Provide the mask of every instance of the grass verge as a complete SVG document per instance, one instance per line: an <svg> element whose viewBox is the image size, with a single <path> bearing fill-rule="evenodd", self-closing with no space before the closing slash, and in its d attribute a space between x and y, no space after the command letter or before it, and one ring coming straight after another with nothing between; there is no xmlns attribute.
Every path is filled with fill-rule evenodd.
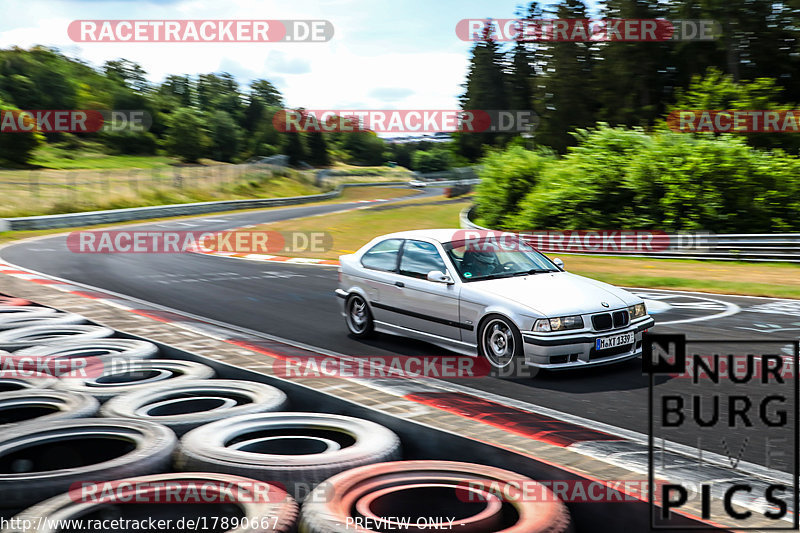
<svg viewBox="0 0 800 533"><path fill-rule="evenodd" d="M331 249L323 253L294 253L293 257L310 257L326 259L338 259L339 255L351 253L373 238L384 234L407 229L427 229L453 227L457 226L459 212L471 203L471 198L467 196L446 200L443 196L373 206L363 209L334 214L289 220L258 226L252 230L293 231L325 231L331 234L333 245Z"/></svg>
<svg viewBox="0 0 800 533"><path fill-rule="evenodd" d="M0 245L23 239L75 231L94 230L112 227L119 227L175 220L220 216L230 214L238 214L250 212L285 208L285 206L261 208L208 213L203 215L190 215L130 221L70 228L62 228L38 230L28 230L0 232ZM362 200L395 198L408 194L414 195L414 191L407 189L399 189L379 187L359 187L355 188L345 188L339 197L328 200L298 204L298 207L335 203L344 203Z"/></svg>

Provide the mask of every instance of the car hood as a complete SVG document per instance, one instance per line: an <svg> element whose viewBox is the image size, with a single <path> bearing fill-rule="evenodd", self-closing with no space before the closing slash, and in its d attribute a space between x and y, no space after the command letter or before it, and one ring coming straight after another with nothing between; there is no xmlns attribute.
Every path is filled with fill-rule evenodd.
<svg viewBox="0 0 800 533"><path fill-rule="evenodd" d="M491 301L493 297L507 299L529 308L546 317L552 317L591 313L630 306L643 300L627 291L608 284L566 272L558 272L465 283L461 296L467 298L476 297L482 300ZM601 302L606 302L608 307L603 306Z"/></svg>

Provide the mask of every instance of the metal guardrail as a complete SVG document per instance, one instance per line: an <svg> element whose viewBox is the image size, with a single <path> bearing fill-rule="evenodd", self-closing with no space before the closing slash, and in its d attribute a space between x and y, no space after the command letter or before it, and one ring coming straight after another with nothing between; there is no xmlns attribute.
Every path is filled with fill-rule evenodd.
<svg viewBox="0 0 800 533"><path fill-rule="evenodd" d="M294 197L262 199L249 199L152 206L111 210L36 216L0 219L0 231L49 229L73 227L177 216L211 213L225 211L301 204L338 197L345 187L392 185L406 185L408 182L385 182L381 183L340 184L335 190L327 193Z"/></svg>
<svg viewBox="0 0 800 533"><path fill-rule="evenodd" d="M415 177L422 180L429 181L450 180L454 181L469 180L478 180L478 173L482 167L478 165L463 167L458 167L442 171L424 173L414 172Z"/></svg>
<svg viewBox="0 0 800 533"><path fill-rule="evenodd" d="M585 248L575 252L565 251L563 247L536 246L541 252L571 255L595 255L619 257L642 257L670 259L687 259L756 262L785 262L800 263L800 233L768 234L745 234L679 233L663 236L672 244L664 249L648 252L637 251L626 252L621 250L613 254L607 250L595 251ZM471 221L474 205L460 212L460 226L467 229L490 230Z"/></svg>

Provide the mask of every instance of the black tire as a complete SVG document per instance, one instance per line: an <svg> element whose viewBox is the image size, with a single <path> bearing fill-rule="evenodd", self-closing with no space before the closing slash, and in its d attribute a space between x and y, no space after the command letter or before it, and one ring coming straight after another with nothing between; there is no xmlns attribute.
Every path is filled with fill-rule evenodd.
<svg viewBox="0 0 800 533"><path fill-rule="evenodd" d="M50 326L41 325L19 328L0 332L0 349L11 351L38 345L61 343L67 340L85 340L111 337L114 333L113 329L101 326L89 325L76 325Z"/></svg>
<svg viewBox="0 0 800 533"><path fill-rule="evenodd" d="M67 313L58 312L54 313L41 314L29 313L15 313L10 316L4 316L0 313L0 331L33 326L59 326L66 325L83 324L87 322L83 316L73 313Z"/></svg>
<svg viewBox="0 0 800 533"><path fill-rule="evenodd" d="M280 489L273 487L265 487L268 501L263 501L251 487L265 482L235 476L212 473L171 473L120 479L115 482L114 487L126 482L141 490L150 485L179 483L181 487L197 486L203 483L205 496L215 502L216 498L230 503L198 504L122 502L117 499L130 497L125 492L113 494L102 503L95 503L85 496L88 501L76 502L74 496L68 493L61 494L27 509L14 518L19 519L8 522L21 525L19 529L5 529L2 533L56 533L61 530L53 528L51 524L84 518L102 510L103 518L111 519L146 520L150 518L157 521L170 519L173 526L168 531L174 531L177 523L182 519L210 525L223 519L236 517L238 522L247 526L229 530L238 533L288 533L294 531L298 513L298 504L287 494L281 499L273 499L272 494ZM220 487L228 487L237 495L254 494L251 498L244 496L232 504ZM24 523L32 524L28 530L21 527ZM178 492L177 498L184 497L187 493Z"/></svg>
<svg viewBox="0 0 800 533"><path fill-rule="evenodd" d="M374 322L370 308L365 298L358 294L350 294L345 301L345 320L350 334L357 338L370 338L374 333Z"/></svg>
<svg viewBox="0 0 800 533"><path fill-rule="evenodd" d="M199 363L188 361L165 359L149 359L145 360L114 361L115 368L90 368L86 370L89 377L81 379L73 378L65 378L60 380L55 384L55 388L90 394L96 398L102 403L117 395L139 390L149 389L156 385L166 384L177 385L184 381L191 380L206 379L214 377L215 371L209 366Z"/></svg>
<svg viewBox="0 0 800 533"><path fill-rule="evenodd" d="M183 381L131 392L114 397L105 403L101 411L102 416L148 420L164 424L180 436L201 425L222 419L245 414L280 411L285 409L288 403L286 394L276 387L256 382L240 380L221 380L210 380Z"/></svg>
<svg viewBox="0 0 800 533"><path fill-rule="evenodd" d="M33 424L1 432L0 438L0 508L14 509L28 506L49 497L67 491L72 483L83 481L104 481L139 475L163 472L169 469L172 454L177 440L173 432L163 425L138 420L85 418Z"/></svg>
<svg viewBox="0 0 800 533"><path fill-rule="evenodd" d="M47 423L62 420L93 417L99 409L99 403L96 399L89 395L65 391L42 389L29 389L20 391L0 393L0 432L32 423Z"/></svg>
<svg viewBox="0 0 800 533"><path fill-rule="evenodd" d="M58 378L49 374L34 372L29 375L22 376L15 372L4 372L0 371L0 393L11 392L29 389L45 389L53 387L58 381Z"/></svg>
<svg viewBox="0 0 800 533"><path fill-rule="evenodd" d="M24 356L28 357L69 359L74 358L90 358L94 361L108 358L117 359L148 359L155 358L159 352L158 347L152 342L134 339L110 338L102 339L80 340L69 340L53 345L34 346L14 351L14 357Z"/></svg>
<svg viewBox="0 0 800 533"><path fill-rule="evenodd" d="M335 474L357 466L399 459L401 453L399 437L389 429L368 420L331 414L287 412L239 416L205 425L191 431L182 438L175 462L177 470L222 472L282 484L291 495L299 499L312 487Z"/></svg>
<svg viewBox="0 0 800 533"><path fill-rule="evenodd" d="M58 314L58 310L52 308L37 306L19 304L21 305L0 305L0 324L8 320L15 320L25 316L32 317Z"/></svg>
<svg viewBox="0 0 800 533"><path fill-rule="evenodd" d="M383 525L380 531L407 530L409 518L412 531L419 517L436 519L440 527L429 527L430 531L446 530L471 532L536 533L566 533L572 531L568 509L548 488L514 472L477 464L448 461L421 460L392 462L363 466L337 474L313 490L303 502L299 529L304 533L349 533L353 531L353 521L347 522L348 517L369 517L374 525ZM513 492L503 492L504 483L523 484L537 495L533 498L513 497ZM458 517L450 529L444 517ZM515 501L509 501L506 494L510 494ZM478 490L468 491L466 487L474 487Z"/></svg>
<svg viewBox="0 0 800 533"><path fill-rule="evenodd" d="M502 315L492 314L481 320L478 330L478 354L487 361L493 370L502 371L522 363L524 358L523 340L519 330L512 321ZM513 377L513 373L505 377Z"/></svg>
<svg viewBox="0 0 800 533"><path fill-rule="evenodd" d="M86 368L96 365L105 365L109 368L115 368L115 362L122 364L131 359L145 359L155 357L160 349L154 344L145 340L110 338L65 341L58 344L48 344L30 347L17 350L11 355L9 363L12 368L18 363L24 366L25 361L39 369L60 377L78 378L85 375Z"/></svg>

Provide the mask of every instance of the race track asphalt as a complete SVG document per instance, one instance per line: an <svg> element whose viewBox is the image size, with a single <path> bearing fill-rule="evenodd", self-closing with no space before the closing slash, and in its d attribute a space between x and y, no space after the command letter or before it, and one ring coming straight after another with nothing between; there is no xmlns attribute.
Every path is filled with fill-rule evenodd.
<svg viewBox="0 0 800 533"><path fill-rule="evenodd" d="M349 355L441 355L447 352L427 344L385 334L367 342L348 337L340 311L341 301L332 293L337 284L336 268L313 265L258 262L193 254L74 254L67 249L64 235L20 242L0 250L0 259L34 271L100 288L215 320ZM567 372L541 372L532 377L504 379L489 377L459 381L461 385L646 434L648 426L648 377L643 374L640 359L625 363ZM784 348L765 341L797 339L800 332L800 301L781 300L650 290L636 290L652 302L661 302L651 308L658 311L655 333L685 333L689 339L738 340L753 341L752 350L789 355ZM219 231L235 227L327 213L365 205L353 202L281 208L234 214L214 215L136 225L139 230ZM767 465L770 447L791 447L792 426L785 433L754 431L741 456L746 461ZM704 448L723 454L732 444L716 442L714 435L687 429L668 438L695 447L701 437ZM664 377L656 381L685 391L692 384ZM421 194L431 196L440 191L428 190ZM772 468L785 469L782 465L771 464ZM564 259L569 270L569 256Z"/></svg>

